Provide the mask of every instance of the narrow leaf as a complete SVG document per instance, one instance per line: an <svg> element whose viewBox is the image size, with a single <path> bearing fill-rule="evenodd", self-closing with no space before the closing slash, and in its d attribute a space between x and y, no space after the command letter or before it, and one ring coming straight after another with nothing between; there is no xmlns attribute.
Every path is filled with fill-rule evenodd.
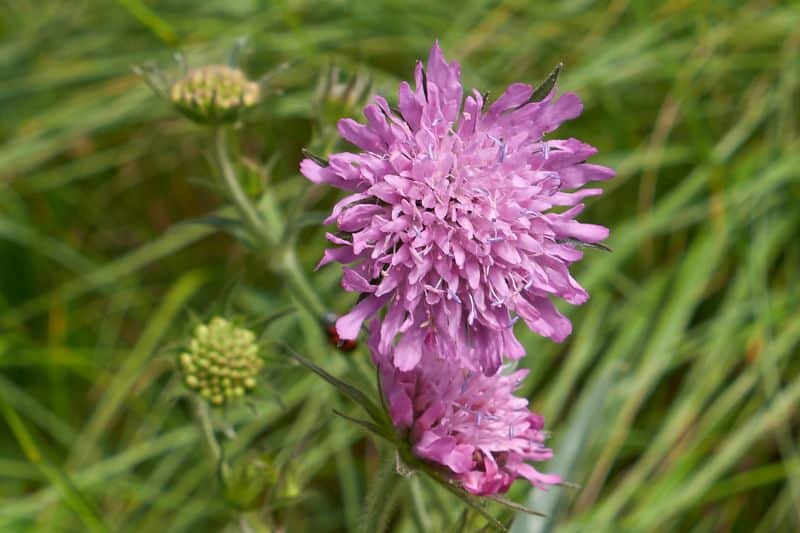
<svg viewBox="0 0 800 533"><path fill-rule="evenodd" d="M499 495L492 495L486 497L489 499L504 506L516 511L525 513L530 515L543 517L547 517L547 515L543 513L535 511L523 505L517 503L511 500L509 500Z"/></svg>
<svg viewBox="0 0 800 533"><path fill-rule="evenodd" d="M309 360L303 357L285 344L284 347L292 358L327 381L341 392L363 407L376 423L380 424L384 421L384 417L383 413L377 405L365 395L362 391L330 374Z"/></svg>
<svg viewBox="0 0 800 533"><path fill-rule="evenodd" d="M358 425L378 436L390 442L394 442L392 438L386 433L384 429L371 422L358 419L345 414L335 409L332 409L334 414L342 418Z"/></svg>
<svg viewBox="0 0 800 533"><path fill-rule="evenodd" d="M303 147L302 152L303 156L314 161L314 162L323 167L329 167L329 162L325 159L312 153Z"/></svg>
<svg viewBox="0 0 800 533"><path fill-rule="evenodd" d="M572 238L558 239L556 242L560 244L569 244L576 248L588 248L600 250L608 252L612 252L611 248L601 243L590 243L582 241L578 239Z"/></svg>
<svg viewBox="0 0 800 533"><path fill-rule="evenodd" d="M558 77L563 66L563 62L560 62L551 72L548 76L533 92L529 100L529 103L540 101L546 97L551 91L555 85Z"/></svg>

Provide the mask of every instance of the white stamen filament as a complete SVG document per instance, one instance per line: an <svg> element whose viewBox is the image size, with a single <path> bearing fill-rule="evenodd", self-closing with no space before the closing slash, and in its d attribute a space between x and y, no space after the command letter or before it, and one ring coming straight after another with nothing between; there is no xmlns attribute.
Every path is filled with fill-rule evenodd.
<svg viewBox="0 0 800 533"><path fill-rule="evenodd" d="M468 325L472 326L476 317L476 313L474 300L472 294L468 294L471 306L470 313L469 313L467 318L468 322Z"/></svg>
<svg viewBox="0 0 800 533"><path fill-rule="evenodd" d="M448 294L447 298L449 299L447 300L454 300L460 305L462 305L462 302L458 295L451 289L448 289L447 294Z"/></svg>

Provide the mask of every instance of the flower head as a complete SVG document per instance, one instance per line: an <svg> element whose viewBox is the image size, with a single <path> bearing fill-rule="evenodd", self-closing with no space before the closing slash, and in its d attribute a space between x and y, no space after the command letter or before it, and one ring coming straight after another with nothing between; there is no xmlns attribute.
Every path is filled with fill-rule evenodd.
<svg viewBox="0 0 800 533"><path fill-rule="evenodd" d="M190 71L187 75L173 84L169 92L170 99L180 111L192 119L201 122L222 123L234 121L242 110L256 104L260 98L260 88L258 83L249 80L241 70L223 65L207 65Z"/></svg>
<svg viewBox="0 0 800 533"><path fill-rule="evenodd" d="M435 356L423 358L418 366L408 372L401 371L377 354L376 359L380 372L382 387L394 425L398 430L406 432L415 456L441 466L449 477L473 494L486 495L505 492L517 477L524 477L539 489L561 482L560 476L540 473L529 463L551 459L552 451L544 446L543 417L528 410L526 399L514 396L513 392L528 372L521 370L506 375L499 371L493 377L455 367L448 361Z"/></svg>
<svg viewBox="0 0 800 533"><path fill-rule="evenodd" d="M396 110L380 95L365 110L367 125L345 118L338 123L340 134L363 151L333 154L327 162L312 158L302 161L301 170L310 181L332 185L352 193L336 204L327 222L336 222L339 232L327 236L337 247L327 250L320 265L335 261L352 265L344 269L343 288L365 294L355 308L336 323L343 339L355 339L364 320L388 307L379 332L378 351L390 358L400 371L416 368L423 353L435 353L449 359L460 359L459 365L490 375L497 371L504 355L516 360L525 354L511 327L519 316L534 331L559 342L571 333L571 323L552 305L551 295L579 305L589 299L586 291L569 275L568 266L583 256L579 244L600 242L609 235L606 227L576 222L584 198L602 193L601 189L581 189L589 181L610 179L613 170L584 162L597 150L575 139L546 139L562 122L577 117L583 109L577 96L567 93L556 99L554 91L535 102L531 85L513 84L485 110L486 99L476 90L463 99L459 64L447 63L436 43L425 66L417 63L415 89L402 82Z"/></svg>
<svg viewBox="0 0 800 533"><path fill-rule="evenodd" d="M248 391L256 386L256 378L264 363L258 354L258 346L255 335L252 331L237 327L229 321L220 317L215 317L207 324L201 324L196 327L185 351L180 355L179 360L186 385L215 405L221 405L226 402L242 396Z"/></svg>

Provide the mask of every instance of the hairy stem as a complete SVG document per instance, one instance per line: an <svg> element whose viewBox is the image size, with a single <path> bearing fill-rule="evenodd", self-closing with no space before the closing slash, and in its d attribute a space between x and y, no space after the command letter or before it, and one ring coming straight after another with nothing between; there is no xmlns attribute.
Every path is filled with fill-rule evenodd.
<svg viewBox="0 0 800 533"><path fill-rule="evenodd" d="M315 317L322 318L326 310L316 291L300 269L295 251L291 245L282 242L281 236L282 228L270 227L266 220L281 220L280 215L272 202L265 202L263 208L266 212L264 217L261 216L240 185L231 161L227 141L227 131L223 126L216 130L215 149L223 184L227 191L242 220L246 225L254 240L259 251L267 253L272 259L269 263L271 268L282 277L299 304Z"/></svg>
<svg viewBox="0 0 800 533"><path fill-rule="evenodd" d="M365 513L363 519L361 531L365 533L380 533L386 526L392 506L390 502L396 497L395 491L400 478L396 471L396 458L394 453L387 451L382 459L381 464L367 496Z"/></svg>
<svg viewBox="0 0 800 533"><path fill-rule="evenodd" d="M315 291L312 287L300 268L295 251L290 246L283 250L283 255L277 268L290 288L292 293L303 307L314 316L320 318L326 313L326 309Z"/></svg>
<svg viewBox="0 0 800 533"><path fill-rule="evenodd" d="M266 230L263 220L260 216L242 188L233 169L227 147L227 131L223 126L216 130L215 148L223 182L232 200L242 219L258 242L259 248L275 245L276 241Z"/></svg>
<svg viewBox="0 0 800 533"><path fill-rule="evenodd" d="M410 479L409 485L413 504L414 519L421 531L430 531L431 527L430 517L425 506L422 489L418 475Z"/></svg>
<svg viewBox="0 0 800 533"><path fill-rule="evenodd" d="M194 398L196 415L209 451L213 460L217 463L222 459L222 452L221 447L215 435L208 408L204 400L198 398Z"/></svg>

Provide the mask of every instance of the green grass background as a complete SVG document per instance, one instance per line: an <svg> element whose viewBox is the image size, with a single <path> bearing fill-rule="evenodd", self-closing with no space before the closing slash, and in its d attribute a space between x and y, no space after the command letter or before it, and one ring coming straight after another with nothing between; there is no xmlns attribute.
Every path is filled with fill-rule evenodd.
<svg viewBox="0 0 800 533"><path fill-rule="evenodd" d="M288 306L281 284L238 241L203 226L180 223L219 208L219 196L202 184L209 177L208 132L180 118L130 71L149 60L169 67L172 52L183 51L191 65L224 61L236 37L251 39L243 64L253 77L291 60L295 62L273 82L283 93L269 97L238 133L252 186L269 179L276 203L289 212L299 194L318 213L335 201L336 192L310 188L296 172L302 146L324 153L335 148L331 126L340 115L359 116L357 96L370 90L391 96L438 37L448 57L461 62L466 85L498 93L511 81L540 81L559 60L566 64L558 87L578 92L585 102L585 114L559 131L599 147L595 162L619 169L604 196L593 200L582 219L612 227L611 254L589 251L574 274L593 294L589 304L567 311L576 328L570 340L559 346L520 329L532 371L525 390L551 430L556 457L547 467L583 487L528 494L520 482L509 496L549 515L517 519L514 531L793 531L800 528L800 312L800 110L800 9L795 2L745 1L399 1L99 1L5 0L0 9L0 531L237 531L241 515L223 500L173 367L174 347L188 331L193 316L229 311L263 331L266 340L285 340L329 370L345 377L368 356L362 351L344 357L329 349L312 319L297 313L263 328L259 320ZM274 514L288 531L338 531L356 528L379 452L359 428L332 414L331 406L360 417L358 410L315 377L274 355L254 408L240 407L223 415L239 434L227 453L256 449L295 477L302 497L279 505ZM396 531L459 529L462 504L417 476L401 486L390 525ZM332 267L312 277L324 299L339 312L353 301L338 288L337 270ZM324 246L323 227L310 226L301 232L299 254L309 273ZM326 94L317 88L334 66L341 82ZM469 515L462 530L471 531L484 523Z"/></svg>

